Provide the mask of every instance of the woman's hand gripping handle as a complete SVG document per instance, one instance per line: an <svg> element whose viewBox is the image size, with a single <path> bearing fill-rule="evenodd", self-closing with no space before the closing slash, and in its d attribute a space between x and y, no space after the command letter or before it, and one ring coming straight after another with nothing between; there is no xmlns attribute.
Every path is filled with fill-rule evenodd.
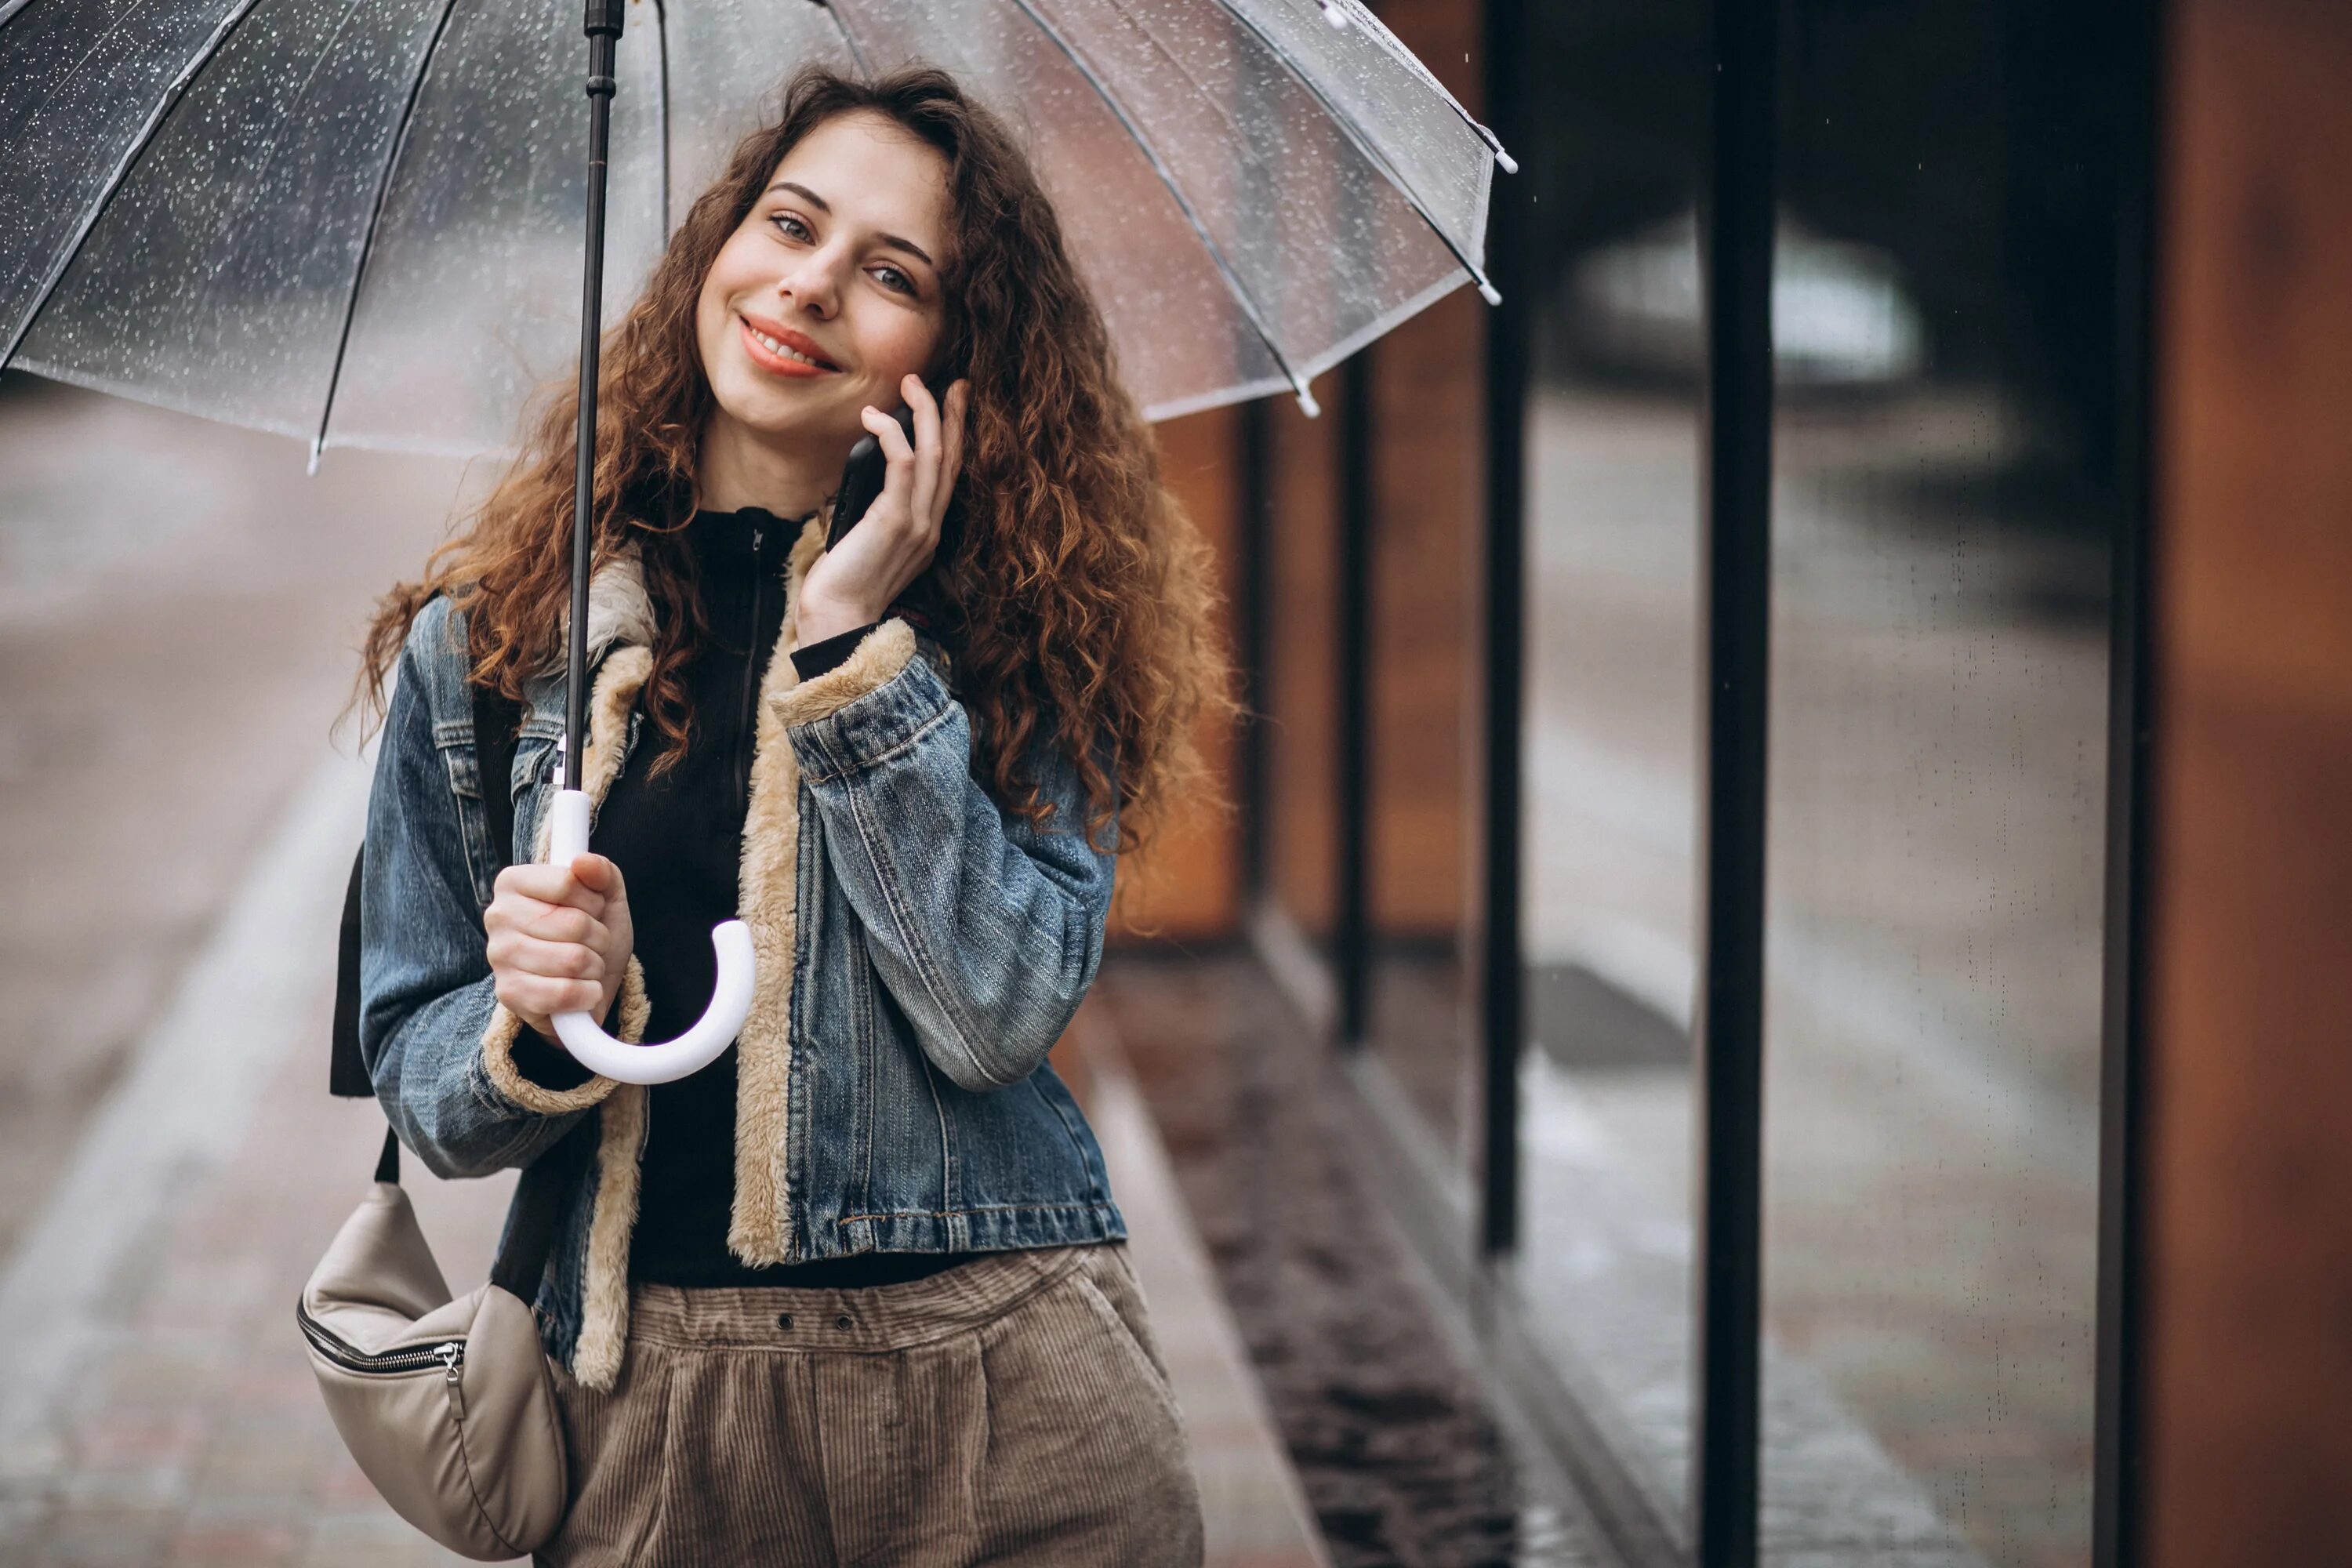
<svg viewBox="0 0 2352 1568"><path fill-rule="evenodd" d="M740 920L723 922L712 931L718 973L714 995L702 1018L677 1040L658 1045L630 1044L612 1037L600 1026L619 990L634 943L624 882L617 865L587 850L590 803L584 791L561 791L551 804L549 863L510 867L499 874L496 897L485 919L497 997L525 1023L559 1039L571 1055L594 1073L627 1083L646 1084L672 1081L698 1070L719 1056L740 1033L752 999L755 963L750 931Z"/></svg>

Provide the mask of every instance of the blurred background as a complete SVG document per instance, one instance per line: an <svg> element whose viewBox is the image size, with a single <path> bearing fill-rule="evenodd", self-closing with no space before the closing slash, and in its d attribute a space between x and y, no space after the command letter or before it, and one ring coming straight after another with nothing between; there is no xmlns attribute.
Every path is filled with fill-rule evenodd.
<svg viewBox="0 0 2352 1568"><path fill-rule="evenodd" d="M1123 874L1113 955L1056 1058L1099 1126L1171 1343L1221 1563L2000 1564L2352 1563L2349 1153L2333 1092L2352 1078L2352 226L2342 208L2352 20L2297 1L1779 0L1764 26L1732 0L1388 0L1373 9L1519 161L1495 182L1488 258L1501 308L1459 288L1318 379L1319 418L1280 397L1160 424L1169 479L1218 552L1252 719L1203 738L1242 812L1190 818ZM337 449L307 479L302 447L14 374L0 379L0 1561L35 1563L432 1563L340 1453L286 1309L364 1177L381 1124L324 1093L333 927L369 762L341 710L362 615L495 476L495 466ZM430 1184L420 1202L444 1258L488 1254L507 1183ZM1752 658L1708 574L1741 520L1769 528ZM1708 331L1742 246L1758 255L1769 353L1744 363ZM1709 726L1721 692L1756 690L1769 721L1746 752ZM1746 842L1762 846L1746 894L1718 873ZM1767 445L1769 485L1736 461L1742 430Z"/></svg>

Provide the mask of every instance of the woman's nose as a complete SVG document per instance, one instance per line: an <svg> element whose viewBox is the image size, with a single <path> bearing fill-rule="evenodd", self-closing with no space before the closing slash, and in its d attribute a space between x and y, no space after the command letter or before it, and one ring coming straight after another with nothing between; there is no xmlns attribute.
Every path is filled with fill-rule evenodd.
<svg viewBox="0 0 2352 1568"><path fill-rule="evenodd" d="M830 262L820 254L811 254L780 277L777 285L780 299L810 310L822 318L830 318L837 307L837 290Z"/></svg>

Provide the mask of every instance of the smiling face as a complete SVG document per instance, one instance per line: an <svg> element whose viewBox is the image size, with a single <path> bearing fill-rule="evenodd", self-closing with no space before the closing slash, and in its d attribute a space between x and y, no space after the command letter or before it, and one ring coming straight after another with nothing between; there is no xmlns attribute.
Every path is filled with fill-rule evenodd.
<svg viewBox="0 0 2352 1568"><path fill-rule="evenodd" d="M947 167L940 154L883 116L854 111L834 117L811 131L782 158L748 215L716 256L699 291L695 325L701 362L716 404L704 447L756 448L770 461L836 468L865 430L858 410L868 404L887 414L902 404L901 377L925 372L944 331L946 310L939 267L948 259Z"/></svg>

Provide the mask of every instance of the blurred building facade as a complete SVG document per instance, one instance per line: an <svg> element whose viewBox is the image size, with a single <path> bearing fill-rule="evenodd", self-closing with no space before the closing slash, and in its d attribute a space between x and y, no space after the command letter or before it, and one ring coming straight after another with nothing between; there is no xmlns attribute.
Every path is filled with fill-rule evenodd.
<svg viewBox="0 0 2352 1568"><path fill-rule="evenodd" d="M2180 0L2146 12L2085 3L1385 0L1377 12L1521 163L1496 180L1489 264L1503 306L1457 289L1317 384L1322 417L1272 401L1162 426L1170 477L1221 551L1254 721L1210 739L1243 811L1187 825L1132 880L1124 908L1161 935L1253 952L1332 1053L1375 1201L1413 1240L1496 1380L1580 1485L1617 1552L1635 1563L2087 1563L2352 1561L2344 1298L2352 1159L2333 1130L2352 963L2352 527L2347 407L2352 237L2339 207L2352 13L2279 0Z"/></svg>

